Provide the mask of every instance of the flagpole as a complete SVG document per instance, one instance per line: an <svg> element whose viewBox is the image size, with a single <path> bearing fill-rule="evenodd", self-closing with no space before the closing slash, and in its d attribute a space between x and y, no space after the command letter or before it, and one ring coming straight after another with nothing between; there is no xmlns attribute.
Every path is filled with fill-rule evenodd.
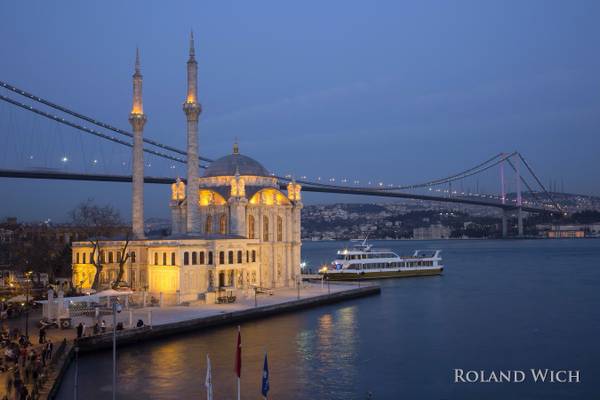
<svg viewBox="0 0 600 400"><path fill-rule="evenodd" d="M242 352L241 345L241 330L239 324L238 326L238 335L236 353L236 367L235 365L237 380L237 400L241 400L241 391L240 387L241 373L241 350Z"/></svg>

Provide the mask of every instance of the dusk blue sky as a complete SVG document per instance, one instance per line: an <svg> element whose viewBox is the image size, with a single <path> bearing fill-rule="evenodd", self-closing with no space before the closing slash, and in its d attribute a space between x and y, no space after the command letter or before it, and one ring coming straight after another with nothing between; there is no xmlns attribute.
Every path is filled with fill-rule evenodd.
<svg viewBox="0 0 600 400"><path fill-rule="evenodd" d="M0 3L0 79L96 118L129 130L127 119L131 104L131 78L136 45L140 47L144 80L144 108L148 118L145 136L182 148L185 142L185 118L181 107L185 94L185 66L190 28L194 30L199 71L199 96L204 109L200 124L200 152L211 159L229 153L235 136L239 139L241 152L261 161L269 170L282 174L381 180L398 184L422 181L460 171L497 153L520 150L544 180L564 181L566 191L600 195L598 171L600 140L600 1L344 1L175 1L171 2L147 1L25 1ZM0 216L15 216L27 220L50 218L64 221L67 211L84 198L94 198L100 203L113 203L128 219L130 212L130 187L122 184L1 180ZM146 185L146 216L167 217L169 188ZM20 139L11 125L0 122L0 144L7 149ZM305 194L306 203L355 199ZM70 131L64 127L64 152L77 151L79 144L69 138ZM20 113L0 104L0 117ZM23 167L4 159L2 167ZM42 120L39 130L56 126Z"/></svg>

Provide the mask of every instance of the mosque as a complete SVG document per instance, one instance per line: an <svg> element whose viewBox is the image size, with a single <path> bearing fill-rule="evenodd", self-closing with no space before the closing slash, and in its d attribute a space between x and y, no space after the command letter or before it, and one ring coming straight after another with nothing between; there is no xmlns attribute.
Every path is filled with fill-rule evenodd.
<svg viewBox="0 0 600 400"><path fill-rule="evenodd" d="M73 286L80 290L109 287L118 278L120 263L124 265L122 279L132 290L148 292L152 295L175 295L178 302L207 298L207 294L223 288L246 289L257 287L270 289L294 286L300 274L301 224L301 186L293 182L287 183L286 192L280 191L280 183L257 161L240 153L237 143L233 147L232 153L212 162L200 177L199 158L198 121L202 110L197 95L197 65L192 34L187 65L187 94L183 107L187 122L187 176L186 183L179 179L171 187L170 207L172 220L172 231L169 237L146 237L144 230L143 180L144 176L143 145L143 129L146 121L142 100L142 79L138 52L133 77L133 104L129 119L133 129L132 214L132 239L126 244L126 240L101 240L95 245L90 242L74 242L72 256ZM94 285L98 265L101 270Z"/></svg>

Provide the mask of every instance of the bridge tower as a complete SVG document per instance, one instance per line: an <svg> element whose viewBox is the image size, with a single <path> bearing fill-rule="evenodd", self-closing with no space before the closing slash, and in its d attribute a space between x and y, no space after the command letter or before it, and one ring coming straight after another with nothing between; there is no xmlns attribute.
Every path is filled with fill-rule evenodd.
<svg viewBox="0 0 600 400"><path fill-rule="evenodd" d="M201 111L201 106L197 98L197 63L195 59L194 38L191 31L190 38L189 58L187 64L187 97L182 107L187 119L187 166L186 207L186 229L187 233L200 233L199 212L199 188L198 181L199 177L198 138L198 122Z"/></svg>
<svg viewBox="0 0 600 400"><path fill-rule="evenodd" d="M143 142L143 129L146 122L146 117L143 111L142 90L142 75L140 69L140 64L139 49L136 49L135 71L133 75L133 101L132 110L129 117L129 121L133 130L133 152L132 175L132 229L134 238L139 239L144 238L144 201L143 197L144 177Z"/></svg>
<svg viewBox="0 0 600 400"><path fill-rule="evenodd" d="M522 199L521 186L520 165L520 161L518 155L515 159L515 164L516 186L516 192L517 197L516 201L517 209L518 233L518 237L523 237L524 233L523 222Z"/></svg>
<svg viewBox="0 0 600 400"><path fill-rule="evenodd" d="M503 205L506 204L506 191L505 184L504 165L504 161L502 161L499 166L500 168L500 172L501 194L501 201ZM508 236L508 214L507 210L503 209L502 212L502 237L505 238Z"/></svg>

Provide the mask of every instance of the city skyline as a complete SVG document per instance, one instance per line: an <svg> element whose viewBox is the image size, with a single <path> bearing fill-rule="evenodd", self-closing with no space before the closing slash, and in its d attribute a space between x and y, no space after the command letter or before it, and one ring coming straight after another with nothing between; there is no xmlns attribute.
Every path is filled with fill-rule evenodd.
<svg viewBox="0 0 600 400"><path fill-rule="evenodd" d="M600 59L593 51L594 34L599 33L592 17L595 3L581 3L577 9L556 3L529 3L518 8L509 4L481 5L476 3L403 5L387 3L365 6L354 3L335 4L294 6L198 5L191 2L177 10L131 3L118 8L73 4L56 8L46 4L1 6L11 18L0 30L10 40L0 45L7 56L1 79L124 129L130 107L131 73L136 46L140 48L144 74L144 105L148 120L144 136L181 148L185 140L185 121L180 109L185 93L185 63L189 30L194 29L198 45L199 97L204 109L200 122L200 154L214 159L229 153L236 136L243 152L264 163L267 168L279 174L344 176L398 183L411 183L458 171L501 151L521 150L543 178L564 182L566 191L599 195L600 188L582 172L595 168L594 149L598 147L597 129L600 106L600 80L596 75ZM68 207L88 198L115 205L128 219L130 189L126 185L78 183L52 182L5 180L4 213L28 219L60 218ZM147 186L147 216L167 216L164 199L168 198L168 188ZM340 196L313 196L319 202L340 201ZM345 17L333 24L327 24L338 12ZM30 17L27 31L21 32L24 16ZM538 6L543 4L544 18L538 20ZM114 21L109 28L101 24L106 18ZM420 23L410 20L418 15Z"/></svg>

